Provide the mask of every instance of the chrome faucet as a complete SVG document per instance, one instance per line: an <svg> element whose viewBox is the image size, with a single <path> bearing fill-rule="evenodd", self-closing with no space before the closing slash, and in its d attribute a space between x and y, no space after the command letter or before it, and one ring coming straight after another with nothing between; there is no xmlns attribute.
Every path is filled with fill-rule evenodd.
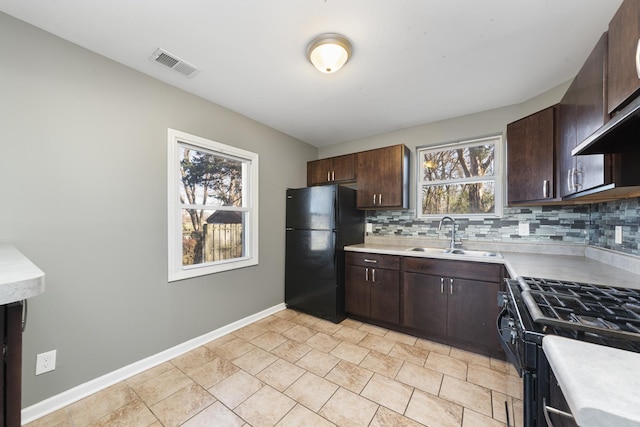
<svg viewBox="0 0 640 427"><path fill-rule="evenodd" d="M442 227L444 221L447 220L451 221L452 224L451 229L451 234L450 249L455 249L455 244L456 246L455 239L455 232L456 224L455 220L451 217L447 216L445 216L439 221L438 231L440 231Z"/></svg>

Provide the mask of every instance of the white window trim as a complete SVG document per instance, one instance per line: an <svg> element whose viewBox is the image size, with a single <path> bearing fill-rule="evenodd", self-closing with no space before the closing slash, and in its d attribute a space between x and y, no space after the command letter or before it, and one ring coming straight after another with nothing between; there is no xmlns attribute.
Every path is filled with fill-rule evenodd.
<svg viewBox="0 0 640 427"><path fill-rule="evenodd" d="M259 230L258 199L259 201L258 173L259 156L255 153L189 134L169 128L168 133L167 178L168 200L168 278L169 282L236 269L251 266L258 264L258 240ZM182 266L182 223L181 212L182 206L179 201L179 149L180 143L184 143L207 150L238 158L248 162L247 175L243 181L248 182L247 188L243 188L243 196L246 201L246 209L250 214L243 238L245 247L245 257L191 266Z"/></svg>
<svg viewBox="0 0 640 427"><path fill-rule="evenodd" d="M416 183L415 188L416 214L416 218L421 219L441 218L444 214L455 218L499 218L503 216L504 184L504 173L503 154L504 146L502 133L483 137L440 144L420 146L416 147ZM495 141L494 162L495 194L495 213L443 214L422 214L422 187L424 183L422 176L422 157L421 153L424 151L439 151L448 149L480 145L487 141ZM469 179L467 180L448 180L445 182L471 182L475 180ZM483 181L481 178L476 181Z"/></svg>

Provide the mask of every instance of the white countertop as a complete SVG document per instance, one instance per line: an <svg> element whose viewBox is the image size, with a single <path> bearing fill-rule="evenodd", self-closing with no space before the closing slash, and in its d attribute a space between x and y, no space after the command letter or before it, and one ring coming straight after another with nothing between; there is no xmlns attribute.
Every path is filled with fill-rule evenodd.
<svg viewBox="0 0 640 427"><path fill-rule="evenodd" d="M554 372L573 415L580 426L585 427L607 426L626 427L640 427L640 354L552 335L543 338L543 349Z"/></svg>
<svg viewBox="0 0 640 427"><path fill-rule="evenodd" d="M518 252L500 250L500 246L483 245L486 250L499 252L503 258L493 257L471 257L449 254L412 252L406 250L416 245L389 245L377 243L365 243L344 247L346 251L368 252L402 256L423 257L494 263L503 263L512 277L523 276L563 280L598 284L619 287L624 287L640 289L640 275L631 271L608 264L586 256L568 255L560 253L550 254L546 253ZM546 250L544 246L540 245L542 251ZM478 249L478 247L470 247L470 249Z"/></svg>
<svg viewBox="0 0 640 427"><path fill-rule="evenodd" d="M8 244L0 243L0 305L7 304L36 296L44 292L44 273L34 264L14 247Z"/></svg>
<svg viewBox="0 0 640 427"><path fill-rule="evenodd" d="M524 276L581 282L636 289L640 289L640 275L584 256L555 255L516 253L503 253L505 265L512 276Z"/></svg>

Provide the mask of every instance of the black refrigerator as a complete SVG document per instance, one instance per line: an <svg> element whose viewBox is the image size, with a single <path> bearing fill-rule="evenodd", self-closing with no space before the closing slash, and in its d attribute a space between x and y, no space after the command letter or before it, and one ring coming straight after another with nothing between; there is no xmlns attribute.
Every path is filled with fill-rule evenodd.
<svg viewBox="0 0 640 427"><path fill-rule="evenodd" d="M338 185L327 185L296 189L287 189L286 198L286 245L285 268L285 303L287 307L338 323L345 318L344 287L344 246L363 243L364 239L365 220L364 211L356 210L356 190Z"/></svg>

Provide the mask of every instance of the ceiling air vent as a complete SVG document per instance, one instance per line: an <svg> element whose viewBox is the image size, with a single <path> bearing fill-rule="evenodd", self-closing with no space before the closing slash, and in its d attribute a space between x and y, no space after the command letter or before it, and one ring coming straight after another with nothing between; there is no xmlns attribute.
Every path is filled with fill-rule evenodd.
<svg viewBox="0 0 640 427"><path fill-rule="evenodd" d="M150 59L156 62L172 69L182 74L188 78L194 77L199 71L196 67L186 61L182 60L162 49L157 49L153 54Z"/></svg>

